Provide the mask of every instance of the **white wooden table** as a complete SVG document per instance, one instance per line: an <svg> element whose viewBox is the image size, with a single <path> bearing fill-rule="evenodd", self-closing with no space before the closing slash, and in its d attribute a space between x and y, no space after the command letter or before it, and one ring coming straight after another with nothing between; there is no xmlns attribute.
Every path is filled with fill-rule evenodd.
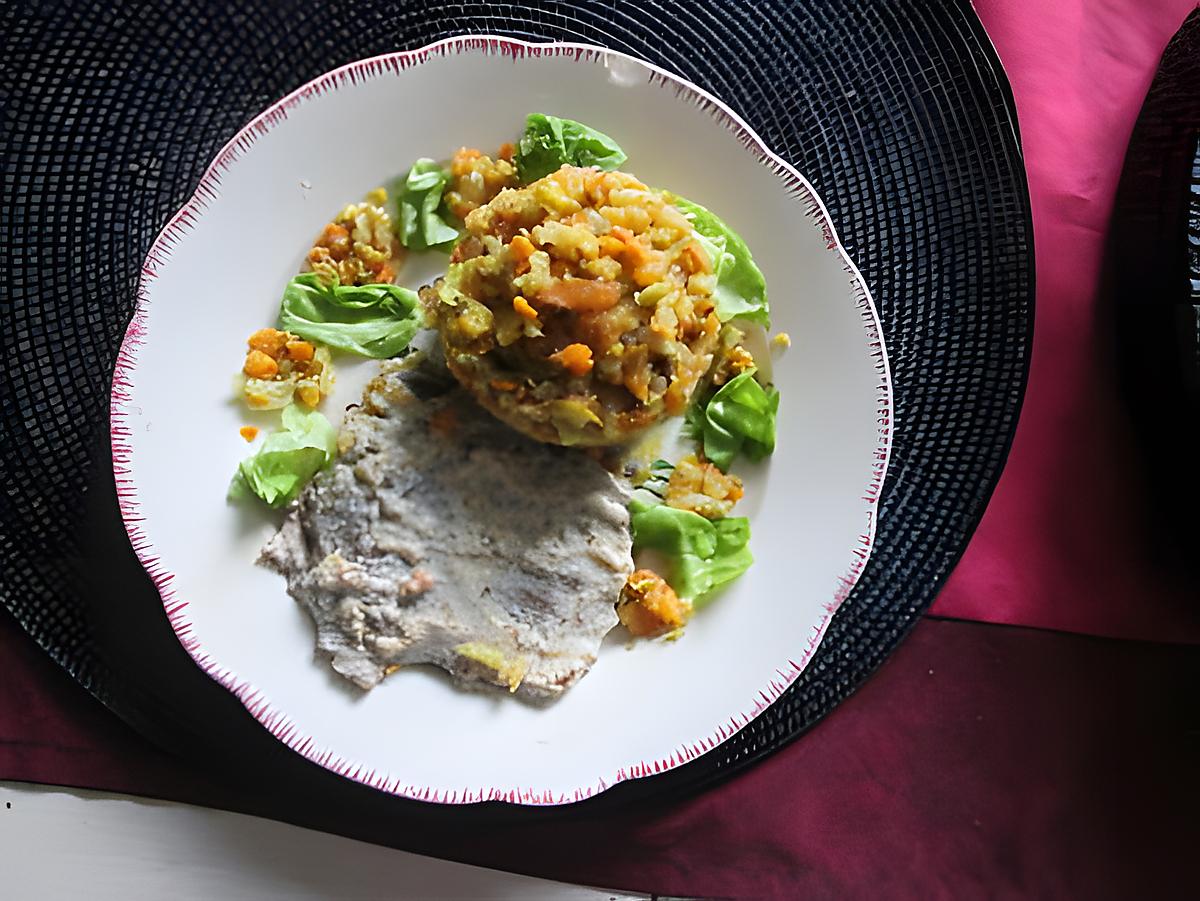
<svg viewBox="0 0 1200 901"><path fill-rule="evenodd" d="M582 901L645 901L650 897L569 885L424 857L264 819L185 805L86 791L0 782L0 897L21 901L158 899L277 899L281 901L387 899L510 899Z"/></svg>

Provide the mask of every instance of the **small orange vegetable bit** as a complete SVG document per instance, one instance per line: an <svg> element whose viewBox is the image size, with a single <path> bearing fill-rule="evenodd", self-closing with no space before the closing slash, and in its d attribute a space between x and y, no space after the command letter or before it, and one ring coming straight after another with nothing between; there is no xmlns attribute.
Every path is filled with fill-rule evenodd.
<svg viewBox="0 0 1200 901"><path fill-rule="evenodd" d="M520 316L528 321L535 323L538 321L538 313L529 303L524 297L517 295L513 300L512 304L514 309Z"/></svg>
<svg viewBox="0 0 1200 901"><path fill-rule="evenodd" d="M619 620L634 635L640 637L656 637L683 626L691 614L690 604L680 599L662 577L648 569L640 569L631 574L622 590L616 607Z"/></svg>
<svg viewBox="0 0 1200 901"><path fill-rule="evenodd" d="M493 378L489 383L491 388L498 391L513 392L519 387L519 382L507 379Z"/></svg>
<svg viewBox="0 0 1200 901"><path fill-rule="evenodd" d="M616 306L621 297L622 289L617 282L583 279L571 279L551 283L537 295L537 301L542 307L550 306L573 310L578 313L591 313L602 312Z"/></svg>
<svg viewBox="0 0 1200 901"><path fill-rule="evenodd" d="M474 148L460 147L451 158L451 173L456 177L460 177L468 174L471 170L471 163L483 155L480 150Z"/></svg>
<svg viewBox="0 0 1200 901"><path fill-rule="evenodd" d="M529 238L523 235L515 235L510 242L510 249L515 259L520 260L528 259L536 250L535 246Z"/></svg>
<svg viewBox="0 0 1200 901"><path fill-rule="evenodd" d="M273 358L277 358L283 351L289 339L288 333L272 328L263 328L251 334L247 342L250 349L259 351Z"/></svg>
<svg viewBox="0 0 1200 901"><path fill-rule="evenodd" d="M247 354L243 369L246 375L252 378L267 379L273 378L278 373L278 365L275 359L260 350L254 349Z"/></svg>
<svg viewBox="0 0 1200 901"><path fill-rule="evenodd" d="M591 371L594 365L591 348L585 344L577 343L568 344L563 350L551 355L549 359L559 364L574 376L580 377L585 375Z"/></svg>
<svg viewBox="0 0 1200 901"><path fill-rule="evenodd" d="M516 149L515 145L510 142L505 142L500 145L497 154L497 158L502 160L511 161L515 155Z"/></svg>
<svg viewBox="0 0 1200 901"><path fill-rule="evenodd" d="M286 352L288 357L294 361L305 362L312 360L315 352L314 346L309 342L302 340L289 340L286 344Z"/></svg>
<svg viewBox="0 0 1200 901"><path fill-rule="evenodd" d="M599 238L599 243L601 254L618 260L624 251L625 243L617 238L610 235L604 235Z"/></svg>
<svg viewBox="0 0 1200 901"><path fill-rule="evenodd" d="M698 242L692 241L684 247L681 253L681 261L688 272L708 274L712 272L711 261Z"/></svg>
<svg viewBox="0 0 1200 901"><path fill-rule="evenodd" d="M514 262L514 273L520 275L529 271L531 267L529 259L536 251L534 244L526 237L522 235L517 235L512 238L509 246Z"/></svg>
<svg viewBox="0 0 1200 901"><path fill-rule="evenodd" d="M239 433L244 440L248 442L252 442L257 437L259 430L257 427L248 425L240 428Z"/></svg>

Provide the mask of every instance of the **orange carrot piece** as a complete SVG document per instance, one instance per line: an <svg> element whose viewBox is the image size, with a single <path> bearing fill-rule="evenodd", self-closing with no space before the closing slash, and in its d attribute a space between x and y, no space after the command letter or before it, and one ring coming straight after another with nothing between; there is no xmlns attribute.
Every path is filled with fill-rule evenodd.
<svg viewBox="0 0 1200 901"><path fill-rule="evenodd" d="M622 289L619 283L606 281L582 279L571 279L553 283L538 294L537 300L540 305L562 308L581 313L605 311L615 306L620 300Z"/></svg>
<svg viewBox="0 0 1200 901"><path fill-rule="evenodd" d="M549 359L561 365L574 376L580 377L590 372L593 367L592 350L587 345L579 343L572 343L557 353L550 355Z"/></svg>
<svg viewBox="0 0 1200 901"><path fill-rule="evenodd" d="M528 302L524 297L517 295L513 300L512 304L515 311L523 318L531 322L536 322L538 318L538 313Z"/></svg>

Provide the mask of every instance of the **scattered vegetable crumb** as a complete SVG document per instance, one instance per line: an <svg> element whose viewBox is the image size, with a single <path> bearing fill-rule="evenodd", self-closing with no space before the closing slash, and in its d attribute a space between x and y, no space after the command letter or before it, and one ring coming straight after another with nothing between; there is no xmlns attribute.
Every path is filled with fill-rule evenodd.
<svg viewBox="0 0 1200 901"><path fill-rule="evenodd" d="M251 443L257 436L259 432L258 427L248 425L240 427L239 433L244 440Z"/></svg>
<svg viewBox="0 0 1200 901"><path fill-rule="evenodd" d="M691 605L680 599L668 583L659 575L648 569L639 569L630 576L622 590L616 607L619 619L632 635L643 637L653 637L677 631L684 625L691 613Z"/></svg>
<svg viewBox="0 0 1200 901"><path fill-rule="evenodd" d="M325 284L360 285L374 283L390 283L402 258L402 248L395 234L391 216L386 209L387 193L383 188L378 188L368 193L365 202L346 206L335 219L327 224L307 255L307 260L311 268Z"/></svg>
<svg viewBox="0 0 1200 901"><path fill-rule="evenodd" d="M581 377L589 373L593 367L592 352L590 347L581 343L573 343L568 345L562 350L549 356L550 360L558 363L573 376Z"/></svg>
<svg viewBox="0 0 1200 901"><path fill-rule="evenodd" d="M243 391L247 405L253 409L280 409L296 399L308 407L315 407L332 388L332 365L328 350L287 331L271 328L263 328L252 333L247 340L248 351L243 365L243 373L246 377Z"/></svg>
<svg viewBox="0 0 1200 901"><path fill-rule="evenodd" d="M741 479L734 475L727 475L712 463L702 460L696 454L689 454L680 460L671 472L664 500L668 506L691 511L711 520L727 516L744 493Z"/></svg>

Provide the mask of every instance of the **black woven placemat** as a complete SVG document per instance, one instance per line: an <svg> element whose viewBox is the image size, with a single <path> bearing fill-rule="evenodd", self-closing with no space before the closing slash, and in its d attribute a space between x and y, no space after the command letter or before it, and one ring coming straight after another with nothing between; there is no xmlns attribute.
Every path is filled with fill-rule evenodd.
<svg viewBox="0 0 1200 901"><path fill-rule="evenodd" d="M161 744L261 787L272 815L311 822L314 800L328 829L368 810L428 817L554 816L697 787L759 759L811 726L876 669L928 606L977 523L1007 454L1025 382L1032 320L1033 276L1030 212L1010 93L991 46L967 2L920 0L668 4L651 0L521 4L356 2L351 4L220 3L184 0L171 4L26 3L3 6L3 329L0 599L49 653L111 708ZM640 56L692 80L725 100L815 184L879 305L895 382L895 434L874 556L803 676L762 716L712 753L665 776L625 784L564 812L437 808L383 796L323 771L286 750L190 662L167 625L158 596L132 556L117 514L108 447L108 394L115 353L132 311L140 264L158 230L187 197L219 147L261 107L340 63L466 32L592 42Z"/></svg>

